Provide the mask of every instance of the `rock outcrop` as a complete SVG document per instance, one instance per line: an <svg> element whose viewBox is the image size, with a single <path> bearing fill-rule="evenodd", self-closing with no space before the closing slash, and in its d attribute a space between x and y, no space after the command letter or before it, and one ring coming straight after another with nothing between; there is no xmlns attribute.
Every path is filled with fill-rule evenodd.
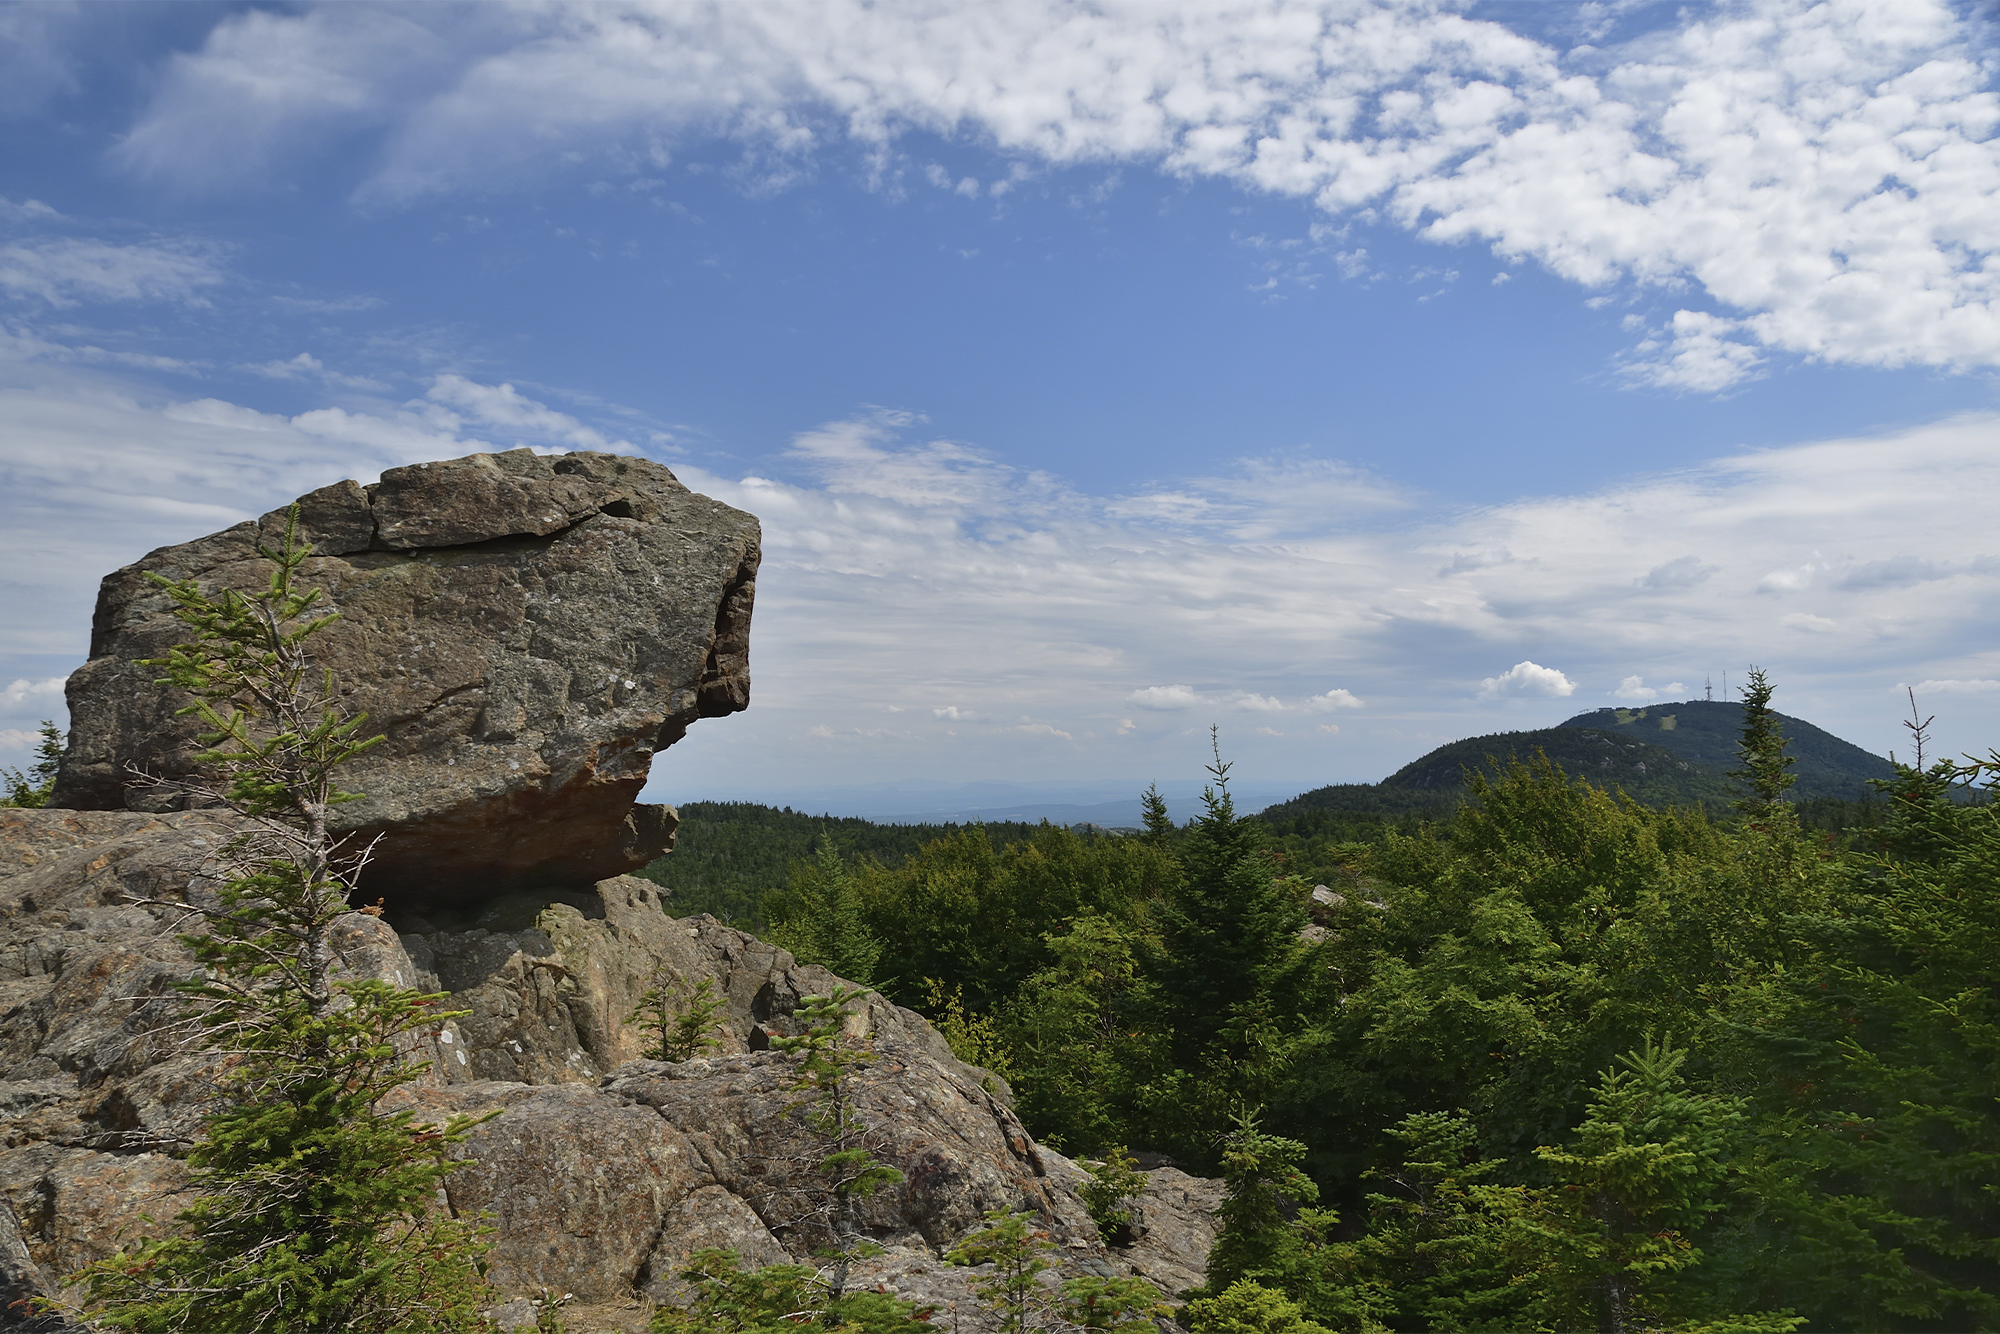
<svg viewBox="0 0 2000 1334"><path fill-rule="evenodd" d="M339 809L343 832L378 841L368 877L371 892L413 912L483 901L513 888L588 883L640 867L671 845L671 809L634 804L656 751L677 741L694 720L739 711L748 704L748 634L760 542L755 518L689 491L661 464L590 451L549 458L518 450L390 470L372 487L343 481L300 498L302 529L317 553L302 574L343 617L313 642L344 698L386 738L342 773L366 799ZM166 790L131 786L134 769L173 779L192 772L196 726L174 712L184 702L135 659L156 657L186 636L146 573L246 591L264 586L271 568L254 550L282 533L284 510L192 542L156 551L104 580L93 624L91 658L67 683L72 731L52 804L85 811L150 810L173 804Z"/></svg>
<svg viewBox="0 0 2000 1334"><path fill-rule="evenodd" d="M617 876L580 891L500 898L463 930L411 918L399 938L380 917L344 918L343 955L354 972L449 991L462 1017L439 1025L420 1046L432 1069L407 1095L428 1113L499 1111L467 1144L468 1165L446 1183L451 1208L494 1221L493 1275L503 1325L533 1325L526 1299L546 1287L576 1295L567 1326L577 1334L642 1328L648 1303L678 1298L678 1268L702 1246L735 1246L751 1263L807 1258L815 1239L801 1226L799 1163L814 1156L792 1088L794 1059L769 1049L770 1037L794 1031L796 1002L837 979L710 917L673 919L650 882ZM10 1299L40 1290L177 1208L181 1159L209 1087L209 1060L174 1041L171 983L191 966L167 909L135 906L133 898L174 898L232 820L222 814L0 810L0 1288ZM1034 1209L1072 1273L1143 1274L1170 1295L1196 1283L1212 1238L1216 1186L1163 1167L1150 1173L1135 1246L1107 1250L1078 1198L1079 1168L1031 1139L1010 1110L1005 1083L960 1061L921 1017L872 995L854 1024L872 1030L878 1059L857 1081L858 1102L905 1181L868 1201L865 1224L884 1252L857 1271L857 1281L939 1305L965 1334L995 1328L972 1298L968 1275L939 1257L987 1208ZM726 1004L720 1052L676 1065L636 1060L641 1040L622 1020L659 968L712 983Z"/></svg>

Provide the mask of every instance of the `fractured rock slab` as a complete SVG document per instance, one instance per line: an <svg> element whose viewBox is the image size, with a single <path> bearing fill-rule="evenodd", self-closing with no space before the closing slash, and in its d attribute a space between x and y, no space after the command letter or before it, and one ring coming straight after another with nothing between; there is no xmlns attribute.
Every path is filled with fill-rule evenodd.
<svg viewBox="0 0 2000 1334"><path fill-rule="evenodd" d="M301 574L342 617L312 641L319 663L332 671L342 700L386 738L341 771L365 799L337 809L340 831L377 843L365 890L405 909L477 902L517 887L588 883L639 868L670 847L675 819L669 807L635 805L655 753L679 739L694 720L737 712L749 703L748 636L761 541L756 518L688 490L661 464L591 451L546 458L524 449L389 470L373 487L343 481L300 498L302 530L316 552ZM105 578L94 618L90 661L68 679L72 734L51 804L81 810L162 810L178 799L168 788L133 786L134 769L171 780L195 774L198 725L174 712L188 701L136 660L161 656L186 633L146 573L250 592L266 584L271 566L255 549L280 537L282 511L151 555Z"/></svg>
<svg viewBox="0 0 2000 1334"><path fill-rule="evenodd" d="M795 1091L796 1060L770 1049L770 1038L797 1032L797 1003L838 979L711 917L670 918L656 885L622 876L558 899L499 902L463 931L406 921L399 937L382 918L350 913L336 940L353 973L452 993L446 1009L471 1012L424 1034L415 1051L431 1068L406 1095L422 1115L499 1110L465 1145L468 1165L445 1183L452 1208L493 1220L492 1277L501 1299L526 1299L546 1287L577 1294L572 1330L641 1329L645 1302L683 1297L679 1269L703 1246L734 1246L753 1264L808 1258L818 1238L798 1225L800 1192L785 1176L818 1156ZM174 900L232 822L218 814L0 810L0 1295L51 1293L62 1275L146 1234L185 1203L182 1158L213 1088L214 1060L173 1037L171 981L192 967L174 910L134 899ZM1170 1296L1201 1280L1220 1186L1163 1168L1150 1172L1133 1247L1105 1248L1077 1195L1077 1165L1033 1141L1011 1110L1005 1081L960 1061L922 1017L871 994L855 1023L873 1034L878 1060L854 1080L857 1102L904 1181L868 1199L863 1222L884 1253L859 1268L855 1281L941 1307L938 1325L983 1334L997 1326L973 1298L970 1273L940 1258L989 1208L1031 1209L1058 1244L1066 1272L1142 1275ZM634 1059L642 1039L622 1021L659 968L692 981L708 980L725 1003L718 1053L675 1065Z"/></svg>

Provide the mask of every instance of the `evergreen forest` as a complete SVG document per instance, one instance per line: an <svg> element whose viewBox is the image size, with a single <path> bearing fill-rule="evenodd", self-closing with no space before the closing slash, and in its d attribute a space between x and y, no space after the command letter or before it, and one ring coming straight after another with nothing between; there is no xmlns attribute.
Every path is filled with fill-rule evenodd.
<svg viewBox="0 0 2000 1334"><path fill-rule="evenodd" d="M651 871L677 893L675 912L716 911L932 1017L962 1056L1007 1078L1029 1130L1072 1156L1120 1162L1122 1151L1228 1181L1224 1232L1191 1310L1200 1328L1258 1330L1962 1330L2000 1327L2000 810L1983 800L2000 760L1927 761L1923 744L1862 802L1834 803L1802 821L1769 682L1755 674L1740 716L1730 801L1656 807L1574 776L1543 753L1468 771L1463 802L1356 810L1296 806L1240 817L1218 753L1200 817L1177 827L1151 795L1143 831L979 826L887 831L754 808L684 808L683 849Z"/></svg>

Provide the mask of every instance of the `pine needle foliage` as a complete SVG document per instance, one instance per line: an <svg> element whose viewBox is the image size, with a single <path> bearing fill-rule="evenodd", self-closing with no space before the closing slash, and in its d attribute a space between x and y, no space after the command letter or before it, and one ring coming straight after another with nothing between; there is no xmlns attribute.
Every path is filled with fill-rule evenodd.
<svg viewBox="0 0 2000 1334"><path fill-rule="evenodd" d="M1746 686L1742 691L1743 731L1738 750L1742 767L1729 773L1749 790L1735 805L1754 823L1770 822L1786 811L1786 792L1797 780L1789 771L1797 759L1785 754L1786 742L1770 702L1776 689L1762 668L1750 667Z"/></svg>
<svg viewBox="0 0 2000 1334"><path fill-rule="evenodd" d="M25 772L11 766L0 766L0 788L5 788L5 795L0 797L0 807L38 808L45 807L52 792L61 761L63 748L63 732L50 720L45 719L39 724L35 763Z"/></svg>
<svg viewBox="0 0 2000 1334"><path fill-rule="evenodd" d="M642 1055L645 1059L681 1063L719 1048L722 1041L715 1035L727 1003L715 993L712 978L693 983L662 965L654 973L625 1024L641 1026L649 1041Z"/></svg>
<svg viewBox="0 0 2000 1334"><path fill-rule="evenodd" d="M716 1247L696 1251L681 1276L694 1290L688 1305L661 1307L650 1323L651 1334L797 1334L803 1328L816 1328L838 1334L936 1334L938 1327L928 1322L932 1309L882 1293L863 1291L834 1297L827 1288L824 1274L806 1265L782 1264L744 1270L737 1252Z"/></svg>
<svg viewBox="0 0 2000 1334"><path fill-rule="evenodd" d="M807 1028L803 1034L773 1039L772 1047L801 1058L792 1087L803 1095L799 1106L821 1152L813 1168L822 1183L813 1212L815 1225L826 1237L824 1279L830 1300L837 1302L845 1296L851 1264L874 1251L861 1228L860 1203L883 1187L903 1181L903 1173L874 1156L878 1137L860 1114L852 1078L875 1059L866 1038L847 1034L848 1005L868 994L857 988L837 984L828 994L804 997L796 1014Z"/></svg>
<svg viewBox="0 0 2000 1334"><path fill-rule="evenodd" d="M792 951L800 962L820 965L839 976L873 987L881 982L876 973L885 948L882 941L866 924L860 889L831 838L822 837L813 866L801 869L770 933L773 941Z"/></svg>
<svg viewBox="0 0 2000 1334"><path fill-rule="evenodd" d="M407 1050L442 1021L441 996L342 975L341 929L367 850L351 851L329 831L329 812L358 795L339 788L334 771L377 741L360 733L366 718L340 707L330 672L315 670L307 644L337 616L317 611L321 593L297 583L312 549L298 538L295 506L278 546L257 549L274 567L268 586L252 596L154 577L192 637L150 664L196 701L182 710L204 723L202 765L214 780L167 783L191 804L233 810L239 826L180 902L147 904L182 912L199 971L181 985L188 1025L220 1066L217 1103L187 1157L193 1199L166 1232L72 1275L98 1328L156 1334L437 1334L478 1328L487 1302L479 1227L439 1208L440 1187L474 1118L424 1124L409 1110L384 1110L384 1098L423 1074Z"/></svg>

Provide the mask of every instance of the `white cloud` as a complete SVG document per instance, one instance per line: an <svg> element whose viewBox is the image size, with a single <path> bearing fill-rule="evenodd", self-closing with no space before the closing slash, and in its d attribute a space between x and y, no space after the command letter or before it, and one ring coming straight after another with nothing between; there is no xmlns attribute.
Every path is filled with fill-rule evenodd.
<svg viewBox="0 0 2000 1334"><path fill-rule="evenodd" d="M640 452L629 441L612 440L576 419L520 394L512 384L484 385L455 374L437 376L427 394L428 399L459 409L485 427L496 427L522 432L526 441L558 443L576 449L632 453Z"/></svg>
<svg viewBox="0 0 2000 1334"><path fill-rule="evenodd" d="M1942 562L1906 554L1882 559L1852 562L1843 569L1835 582L1838 588L1858 591L1909 587L1968 574L1985 575L2000 570L2000 561L1991 556L1981 555L1963 563Z"/></svg>
<svg viewBox="0 0 2000 1334"><path fill-rule="evenodd" d="M1287 707L1282 700L1255 693L1245 692L1235 696L1232 701L1234 707L1240 710L1255 712L1283 712Z"/></svg>
<svg viewBox="0 0 2000 1334"><path fill-rule="evenodd" d="M40 708L58 704L63 700L66 677L51 677L38 680L16 679L0 690L0 709Z"/></svg>
<svg viewBox="0 0 2000 1334"><path fill-rule="evenodd" d="M1968 415L1888 438L1829 441L1764 451L1587 494L1543 497L1375 527L1334 520L1275 545L1234 539L1255 510L1214 526L1132 515L1122 502L996 464L971 445L927 440L918 418L880 413L800 432L793 478L723 473L676 461L689 486L760 516L765 537L753 645L756 703L744 717L695 729L663 773L783 773L812 725L840 738L838 782L916 773L1022 773L1049 735L1016 731L1013 723L1067 733L1110 773L1159 760L1158 775L1199 770L1210 708L1247 749L1297 747L1305 777L1329 762L1300 736L1260 738L1258 702L1325 719L1366 704L1375 726L1343 735L1336 778L1376 778L1440 741L1490 727L1493 697L1553 723L1576 681L1621 681L1636 663L1675 663L1681 679L1771 667L1791 710L1882 751L1901 742L1879 704L1892 681L2000 679L1990 631L2000 600L1989 515L2000 509L2000 415ZM0 562L10 573L9 616L0 628L0 680L44 681L82 660L97 578L153 547L217 530L345 475L367 480L387 466L508 446L477 434L470 412L434 399L273 415L214 398L158 405L115 391L93 373L39 365L36 388L0 383L0 489L10 498ZM1829 573L1810 584L1810 607L1756 595L1755 571L1797 571L1806 562ZM1961 691L1945 723L2000 729L2000 697ZM934 720L909 733L878 730L886 707ZM536 399L462 392L463 402L499 401L534 420ZM1255 475L1212 503L1245 506ZM1682 579L1688 554L1724 573ZM1151 488L1210 498L1193 481ZM1508 554L1506 559L1453 562L1465 552ZM1908 563L1912 534L1922 534L1922 564ZM8 726L43 715L25 706ZM1462 686L1486 678L1476 702Z"/></svg>
<svg viewBox="0 0 2000 1334"><path fill-rule="evenodd" d="M1748 331L1748 322L1682 309L1674 314L1664 335L1649 337L1638 344L1623 368L1631 378L1663 388L1714 393L1753 377L1765 360L1753 344L1731 336Z"/></svg>
<svg viewBox="0 0 2000 1334"><path fill-rule="evenodd" d="M269 178L303 147L318 145L328 132L378 127L395 117L399 101L424 95L428 82L450 78L466 58L477 59L508 39L531 35L506 5L490 6L474 21L438 12L429 26L388 10L333 3L290 15L252 9L218 23L199 51L178 53L165 65L151 113L122 140L115 155L129 170L186 189ZM208 144L206 153L194 150L195 139Z"/></svg>
<svg viewBox="0 0 2000 1334"><path fill-rule="evenodd" d="M207 305L201 290L224 282L224 274L211 255L196 246L171 244L119 245L84 238L39 237L0 245L0 288L14 295L40 298L50 306L67 307L90 301L170 301L193 305Z"/></svg>
<svg viewBox="0 0 2000 1334"><path fill-rule="evenodd" d="M8 523L0 526L0 567L12 571L7 632L0 639L0 655L80 654L98 579L154 547L190 539L267 511L285 500L346 476L369 481L389 466L511 447L513 439L484 439L461 414L430 400L381 405L372 411L320 407L287 418L210 397L175 403L142 402L126 387L56 364L17 342L0 342L0 369L25 357L39 362L32 387L0 375L0 491L8 497ZM555 413L536 430L575 434L575 420ZM524 415L539 405L516 395Z"/></svg>
<svg viewBox="0 0 2000 1334"><path fill-rule="evenodd" d="M18 117L34 113L54 97L79 90L76 30L83 26L85 5L44 3L0 7L0 116Z"/></svg>
<svg viewBox="0 0 2000 1334"><path fill-rule="evenodd" d="M388 388L381 382L368 377L352 376L333 370L320 360L309 353L302 352L291 358L244 366L243 369L270 379L301 381L317 381L351 388L381 392Z"/></svg>
<svg viewBox="0 0 2000 1334"><path fill-rule="evenodd" d="M1621 680L1617 689L1612 692L1613 697L1623 700L1643 703L1680 694L1686 690L1682 682L1674 681L1662 687L1647 687L1640 675L1628 675Z"/></svg>
<svg viewBox="0 0 2000 1334"><path fill-rule="evenodd" d="M38 200L30 199L17 203L0 195L0 221L12 222L45 223L60 221L63 215L53 208Z"/></svg>
<svg viewBox="0 0 2000 1334"><path fill-rule="evenodd" d="M1126 702L1140 708L1159 711L1175 711L1189 708L1200 702L1200 697L1192 688L1182 685L1148 687L1133 691L1126 698Z"/></svg>
<svg viewBox="0 0 2000 1334"><path fill-rule="evenodd" d="M979 7L813 0L723 6L673 1L395 10L343 5L232 14L167 70L156 98L119 149L128 167L188 186L261 180L332 133L387 133L370 200L509 186L562 164L614 157L663 163L683 137L725 135L746 146L745 172L777 189L841 139L858 146L885 187L905 168L896 143L913 130L985 144L1009 180L1024 166L1130 163L1313 201L1329 217L1382 220L1438 242L1476 242L1594 289L1617 283L1702 295L1633 349L1627 373L1659 386L1711 393L1760 373L1775 353L1856 365L1973 368L1999 365L2000 115L1981 15L1947 0L1758 0L1684 11L1626 47L1562 49L1448 5L1357 0L1219 0L1196 6L1038 0ZM973 194L977 181L938 169L939 186Z"/></svg>
<svg viewBox="0 0 2000 1334"><path fill-rule="evenodd" d="M1675 590L1691 588L1709 578L1717 571L1718 567L1705 564L1695 555L1685 555L1655 566L1635 582L1638 586L1654 591Z"/></svg>
<svg viewBox="0 0 2000 1334"><path fill-rule="evenodd" d="M1756 586L1756 592L1774 594L1800 591L1810 587L1820 568L1811 562L1794 568L1774 571L1762 577Z"/></svg>
<svg viewBox="0 0 2000 1334"><path fill-rule="evenodd" d="M1912 688L1918 696L1933 694L1960 695L1975 695L2000 694L2000 679L1935 679L1922 681Z"/></svg>
<svg viewBox="0 0 2000 1334"><path fill-rule="evenodd" d="M1531 661L1524 660L1500 675L1482 680L1477 697L1481 699L1491 699L1506 696L1568 697L1576 690L1576 683L1559 670L1542 666Z"/></svg>

